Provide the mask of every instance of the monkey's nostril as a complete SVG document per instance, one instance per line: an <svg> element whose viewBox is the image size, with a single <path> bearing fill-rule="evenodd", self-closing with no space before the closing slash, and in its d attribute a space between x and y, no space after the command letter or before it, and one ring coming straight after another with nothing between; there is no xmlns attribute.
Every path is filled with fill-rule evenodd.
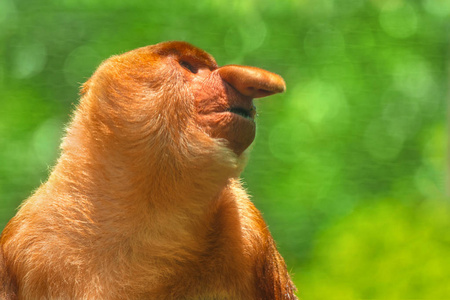
<svg viewBox="0 0 450 300"><path fill-rule="evenodd" d="M253 98L259 98L269 96L274 94L277 92L265 89L257 89L251 86L246 88L246 92L244 93L241 91L240 91L242 94L251 96Z"/></svg>
<svg viewBox="0 0 450 300"><path fill-rule="evenodd" d="M275 92L263 89L258 89L257 93L262 96L259 97L263 97L271 95L275 93L277 92Z"/></svg>

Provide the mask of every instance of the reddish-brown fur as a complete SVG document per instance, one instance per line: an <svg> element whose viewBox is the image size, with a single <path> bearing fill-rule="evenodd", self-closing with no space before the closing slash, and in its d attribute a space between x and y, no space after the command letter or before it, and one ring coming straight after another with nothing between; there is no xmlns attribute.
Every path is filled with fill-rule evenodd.
<svg viewBox="0 0 450 300"><path fill-rule="evenodd" d="M296 299L295 290L284 263L260 214L250 201L238 178L246 160L246 149L254 139L253 106L252 99L284 90L284 82L276 75L260 69L235 66L218 67L209 54L184 42L169 42L137 49L105 61L83 87L81 100L62 144L62 153L48 180L23 204L15 217L8 223L1 236L0 261L0 299ZM238 106L249 113L250 118L245 118L227 110Z"/></svg>

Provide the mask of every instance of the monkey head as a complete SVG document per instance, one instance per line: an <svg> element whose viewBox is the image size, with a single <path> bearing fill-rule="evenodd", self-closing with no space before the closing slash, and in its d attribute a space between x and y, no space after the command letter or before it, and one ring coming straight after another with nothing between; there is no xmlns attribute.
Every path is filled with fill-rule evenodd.
<svg viewBox="0 0 450 300"><path fill-rule="evenodd" d="M254 67L231 65L219 67L211 55L185 42L166 42L141 48L110 58L103 63L82 89L83 97L80 107L97 113L90 120L96 124L89 134L99 136L95 140L108 136L115 141L115 145L122 144L131 147L143 142L154 148L176 147L176 151L194 151L214 141L220 143L239 155L253 142L255 135L255 109L253 99L285 91L285 83L281 77L273 73Z"/></svg>

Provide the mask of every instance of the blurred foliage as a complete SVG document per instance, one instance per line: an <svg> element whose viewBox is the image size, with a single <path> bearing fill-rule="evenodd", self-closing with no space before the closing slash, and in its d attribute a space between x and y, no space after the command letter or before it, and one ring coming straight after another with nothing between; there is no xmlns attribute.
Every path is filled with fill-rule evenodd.
<svg viewBox="0 0 450 300"><path fill-rule="evenodd" d="M237 63L262 67L281 74L287 81L287 93L258 101L259 119L257 137L244 177L255 203L262 211L294 277L303 299L448 299L450 271L450 216L446 170L448 127L446 123L449 79L450 4L449 0L382 0L360 1L330 0L255 0L159 1L77 0L1 0L0 5L0 228L12 217L18 204L44 181L58 154L58 146L64 126L77 102L79 87L105 57L164 40L186 40L210 52L220 64Z"/></svg>

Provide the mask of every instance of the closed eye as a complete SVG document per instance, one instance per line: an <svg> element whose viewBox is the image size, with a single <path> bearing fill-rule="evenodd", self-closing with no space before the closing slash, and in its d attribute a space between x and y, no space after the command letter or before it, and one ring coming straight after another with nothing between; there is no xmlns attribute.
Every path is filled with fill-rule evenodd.
<svg viewBox="0 0 450 300"><path fill-rule="evenodd" d="M189 63L185 61L180 61L179 64L184 68L191 72L191 73L196 74L198 70L198 69L193 66Z"/></svg>

